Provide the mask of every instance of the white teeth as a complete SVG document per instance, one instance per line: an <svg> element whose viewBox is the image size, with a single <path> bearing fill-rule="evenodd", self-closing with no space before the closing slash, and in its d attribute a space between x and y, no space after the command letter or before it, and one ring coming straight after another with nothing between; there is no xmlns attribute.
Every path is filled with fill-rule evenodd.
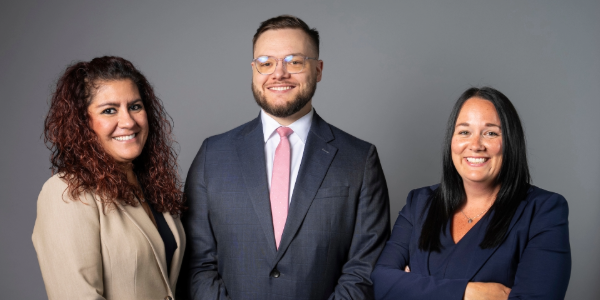
<svg viewBox="0 0 600 300"><path fill-rule="evenodd" d="M486 161L488 159L484 158L472 158L468 157L467 160L468 162L475 163L482 163Z"/></svg>
<svg viewBox="0 0 600 300"><path fill-rule="evenodd" d="M120 141L124 141L129 140L135 137L136 134L131 134L133 135L123 136L115 137L113 138Z"/></svg>
<svg viewBox="0 0 600 300"><path fill-rule="evenodd" d="M271 87L268 89L273 90L280 91L292 89L292 87L291 86L288 86L284 87Z"/></svg>

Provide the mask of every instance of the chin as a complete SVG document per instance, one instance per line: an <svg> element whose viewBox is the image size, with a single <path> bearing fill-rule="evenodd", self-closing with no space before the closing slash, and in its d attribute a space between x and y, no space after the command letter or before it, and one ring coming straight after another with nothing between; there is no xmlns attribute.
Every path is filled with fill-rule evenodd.
<svg viewBox="0 0 600 300"><path fill-rule="evenodd" d="M129 163L131 162L140 156L141 152L139 153L124 153L121 155L117 155L118 158L116 158L117 161L123 163Z"/></svg>

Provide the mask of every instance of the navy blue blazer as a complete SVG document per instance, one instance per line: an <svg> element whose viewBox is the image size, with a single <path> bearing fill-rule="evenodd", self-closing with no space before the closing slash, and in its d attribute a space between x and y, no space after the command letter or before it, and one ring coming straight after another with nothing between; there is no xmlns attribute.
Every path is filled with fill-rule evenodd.
<svg viewBox="0 0 600 300"><path fill-rule="evenodd" d="M183 268L187 268L179 279L183 287L176 290L187 292L182 298L203 299L373 299L373 292L370 274L389 236L389 198L384 176L375 147L328 124L315 113L307 139L279 249L275 246L266 169L263 132L260 117L228 132L205 139L188 173L185 188L189 209L182 219L189 240Z"/></svg>
<svg viewBox="0 0 600 300"><path fill-rule="evenodd" d="M430 263L431 253L418 250L418 243L426 213L422 216L423 209L428 209L429 198L437 185L414 190L409 193L405 207L401 210L393 229L391 238L386 245L372 275L375 291L376 299L462 299L468 282L491 282L500 283L512 289L508 299L564 299L570 277L571 263L568 224L568 206L566 200L560 195L533 186L529 189L527 197L520 204L510 224L505 240L498 247L482 249L478 246L483 238L493 212L484 217L456 244L441 251L455 251L442 270L434 270ZM446 237L452 240L448 223ZM410 273L402 271L407 264L410 268Z"/></svg>

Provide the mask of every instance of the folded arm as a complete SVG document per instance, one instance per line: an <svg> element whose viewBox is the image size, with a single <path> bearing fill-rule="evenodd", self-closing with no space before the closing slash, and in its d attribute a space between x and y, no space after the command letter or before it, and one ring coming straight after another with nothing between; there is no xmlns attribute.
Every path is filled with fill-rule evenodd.
<svg viewBox="0 0 600 300"><path fill-rule="evenodd" d="M544 199L535 209L529 229L529 239L521 257L515 277L515 281L508 299L564 299L570 278L571 266L571 259L568 224L568 204L562 196L557 194L553 194L548 199Z"/></svg>
<svg viewBox="0 0 600 300"><path fill-rule="evenodd" d="M376 299L397 299L400 297L408 299L462 299L468 282L468 280L456 279L437 279L431 276L422 275L412 272L405 272L405 267L409 265L410 260L409 245L413 229L415 217L413 214L414 209L411 205L416 205L413 201L413 190L408 195L405 207L402 209L395 223L390 239L387 243L379 259L371 276L374 282L375 296Z"/></svg>

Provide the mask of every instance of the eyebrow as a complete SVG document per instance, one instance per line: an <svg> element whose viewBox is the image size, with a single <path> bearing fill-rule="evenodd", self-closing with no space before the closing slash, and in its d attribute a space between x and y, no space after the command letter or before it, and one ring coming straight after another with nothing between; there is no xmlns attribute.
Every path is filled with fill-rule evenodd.
<svg viewBox="0 0 600 300"><path fill-rule="evenodd" d="M485 126L488 127L497 127L501 129L501 126L493 123L486 123ZM455 127L462 126L470 126L470 124L465 122L457 124L456 125Z"/></svg>
<svg viewBox="0 0 600 300"><path fill-rule="evenodd" d="M289 53L291 54L287 54L282 57L284 58L291 55L294 56L306 56L305 54L301 53ZM258 57L256 58L264 56L267 56L276 57L272 55L258 55L260 56L256 56Z"/></svg>
<svg viewBox="0 0 600 300"><path fill-rule="evenodd" d="M120 104L121 103L113 102L106 102L96 106L99 108L109 106L119 106ZM138 98L138 99L133 100L127 103L129 105L131 105L138 102L142 102L142 100Z"/></svg>

